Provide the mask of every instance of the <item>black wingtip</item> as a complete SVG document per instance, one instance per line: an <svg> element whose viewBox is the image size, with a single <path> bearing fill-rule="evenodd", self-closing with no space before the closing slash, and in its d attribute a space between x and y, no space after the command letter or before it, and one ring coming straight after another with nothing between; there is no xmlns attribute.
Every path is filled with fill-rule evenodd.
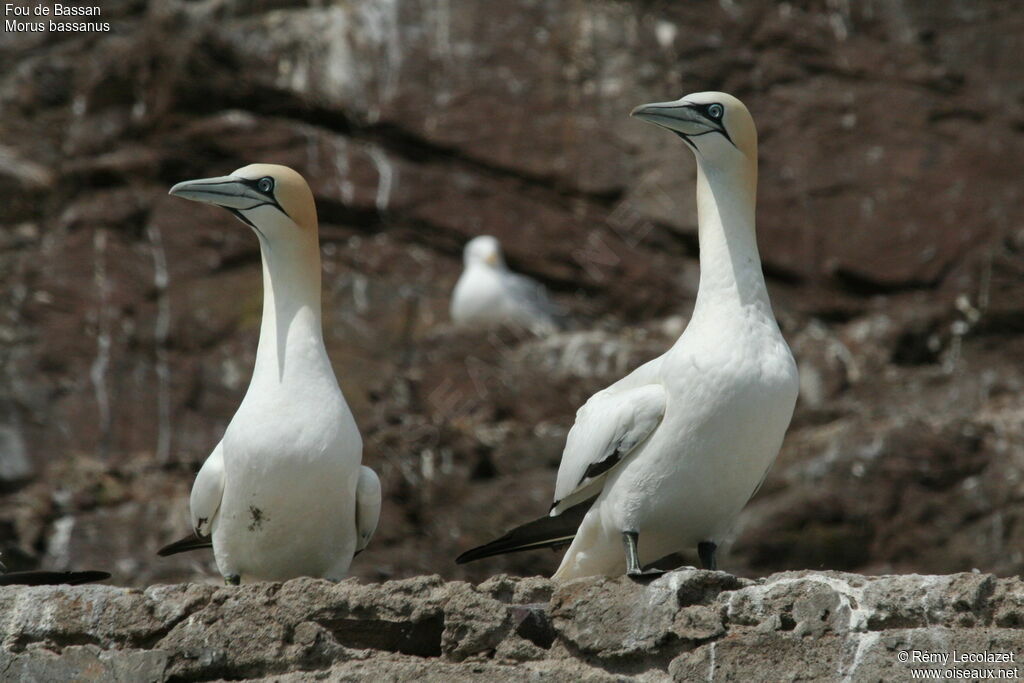
<svg viewBox="0 0 1024 683"><path fill-rule="evenodd" d="M67 583L75 585L107 580L111 577L110 573L105 571L91 570L84 570L86 571L67 572Z"/></svg>
<svg viewBox="0 0 1024 683"><path fill-rule="evenodd" d="M462 564L497 555L544 548L555 548L566 545L571 542L583 518L593 502L592 498L568 509L559 516L546 516L527 523L513 529L501 537L484 545L473 548L456 557L455 564Z"/></svg>
<svg viewBox="0 0 1024 683"><path fill-rule="evenodd" d="M110 579L111 574L107 572L94 570L64 572L40 570L25 571L13 572L0 575L0 586L7 585L22 585L31 586L68 584L69 585L77 585Z"/></svg>
<svg viewBox="0 0 1024 683"><path fill-rule="evenodd" d="M190 535L163 547L157 551L157 555L163 557L189 551L212 547L212 540L208 537L200 537L194 534Z"/></svg>
<svg viewBox="0 0 1024 683"><path fill-rule="evenodd" d="M502 550L500 547L510 534L506 534L500 538L486 544L468 550L459 555L455 560L455 564L465 564L477 560L493 556L507 552L514 552L514 550Z"/></svg>
<svg viewBox="0 0 1024 683"><path fill-rule="evenodd" d="M455 563L460 565L465 564L474 560L475 559L481 559L474 555L475 551L479 549L475 548L470 550L466 551L461 554L455 559Z"/></svg>
<svg viewBox="0 0 1024 683"><path fill-rule="evenodd" d="M481 546L468 550L456 558L456 564L463 564L477 560L498 555L547 548L557 548L569 544L575 536L575 528L570 532L565 532L555 537L532 540L528 538L524 538L522 532L532 531L532 526L537 522L544 521L551 518L542 518L511 531L500 538Z"/></svg>

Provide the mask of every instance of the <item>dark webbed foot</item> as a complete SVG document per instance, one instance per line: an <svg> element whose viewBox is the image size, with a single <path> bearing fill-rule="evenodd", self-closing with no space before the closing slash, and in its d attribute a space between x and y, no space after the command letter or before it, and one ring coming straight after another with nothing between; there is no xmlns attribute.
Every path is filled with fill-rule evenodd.
<svg viewBox="0 0 1024 683"><path fill-rule="evenodd" d="M627 571L627 576L634 581L643 582L655 579L667 573L666 570L654 568L648 568L633 572Z"/></svg>
<svg viewBox="0 0 1024 683"><path fill-rule="evenodd" d="M717 545L713 542L708 541L698 542L697 551L703 569L712 570L717 570L717 564L716 557Z"/></svg>
<svg viewBox="0 0 1024 683"><path fill-rule="evenodd" d="M636 576L643 572L639 562L638 551L638 532L634 531L623 531L623 540L626 557L626 574L630 576Z"/></svg>
<svg viewBox="0 0 1024 683"><path fill-rule="evenodd" d="M623 534L623 540L626 557L626 575L636 580L652 579L665 573L665 570L654 568L645 569L640 565L638 553L638 533L634 531L625 531Z"/></svg>
<svg viewBox="0 0 1024 683"><path fill-rule="evenodd" d="M235 575L224 576L225 585L236 586L240 585L240 575L235 574Z"/></svg>

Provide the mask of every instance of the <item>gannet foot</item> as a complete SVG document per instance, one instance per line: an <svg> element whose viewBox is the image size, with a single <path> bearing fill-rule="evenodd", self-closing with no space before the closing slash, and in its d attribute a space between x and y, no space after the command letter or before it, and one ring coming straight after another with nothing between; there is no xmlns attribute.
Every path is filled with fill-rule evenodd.
<svg viewBox="0 0 1024 683"><path fill-rule="evenodd" d="M665 570L654 568L642 568L639 561L638 548L638 532L632 531L623 531L623 540L626 557L626 575L635 580L649 580L666 573Z"/></svg>
<svg viewBox="0 0 1024 683"><path fill-rule="evenodd" d="M235 574L233 575L229 575L224 577L225 585L236 586L240 585L240 575Z"/></svg>
<svg viewBox="0 0 1024 683"><path fill-rule="evenodd" d="M627 576L634 581L643 582L655 579L667 573L666 570L654 568L648 568L632 572L627 569Z"/></svg>
<svg viewBox="0 0 1024 683"><path fill-rule="evenodd" d="M698 543L697 549L699 558L703 569L715 571L717 568L716 554L717 546L714 542L706 541Z"/></svg>

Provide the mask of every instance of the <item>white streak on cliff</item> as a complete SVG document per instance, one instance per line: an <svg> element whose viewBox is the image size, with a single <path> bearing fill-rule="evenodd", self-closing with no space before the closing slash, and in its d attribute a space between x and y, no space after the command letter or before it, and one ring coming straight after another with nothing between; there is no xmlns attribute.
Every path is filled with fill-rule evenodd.
<svg viewBox="0 0 1024 683"><path fill-rule="evenodd" d="M389 208L393 187L397 174L386 154L379 147L369 147L368 153L378 173L378 183L375 201L375 205L378 212L383 213Z"/></svg>
<svg viewBox="0 0 1024 683"><path fill-rule="evenodd" d="M110 326L110 317L108 311L110 285L108 280L106 255L107 245L107 232L101 229L95 232L93 239L94 258L93 281L96 289L98 302L96 316L96 338L97 350L89 374L93 386L99 417L100 441L104 444L109 433L111 420L110 401L107 383L107 374L110 363L110 354L112 342Z"/></svg>
<svg viewBox="0 0 1024 683"><path fill-rule="evenodd" d="M159 462L165 462L170 458L171 439L170 370L167 348L171 316L170 301L167 291L169 283L169 275L160 228L155 224L150 224L146 230L151 244L154 272L154 286L157 296L157 310L154 333L154 342L156 359L158 428L157 433L156 455Z"/></svg>

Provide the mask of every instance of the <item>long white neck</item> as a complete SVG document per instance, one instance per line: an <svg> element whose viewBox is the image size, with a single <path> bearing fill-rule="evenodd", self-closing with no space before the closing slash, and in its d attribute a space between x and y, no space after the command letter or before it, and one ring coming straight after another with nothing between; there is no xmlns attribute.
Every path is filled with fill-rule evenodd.
<svg viewBox="0 0 1024 683"><path fill-rule="evenodd" d="M700 252L700 278L694 316L719 313L723 309L753 306L771 312L756 241L755 216L757 172L756 165L752 164L732 173L709 171L698 161L697 188L698 223Z"/></svg>
<svg viewBox="0 0 1024 683"><path fill-rule="evenodd" d="M321 313L321 278L319 253L316 241L280 241L271 245L260 235L264 296L262 320L254 370L250 388L257 386L264 388L304 381L330 367L323 341Z"/></svg>

